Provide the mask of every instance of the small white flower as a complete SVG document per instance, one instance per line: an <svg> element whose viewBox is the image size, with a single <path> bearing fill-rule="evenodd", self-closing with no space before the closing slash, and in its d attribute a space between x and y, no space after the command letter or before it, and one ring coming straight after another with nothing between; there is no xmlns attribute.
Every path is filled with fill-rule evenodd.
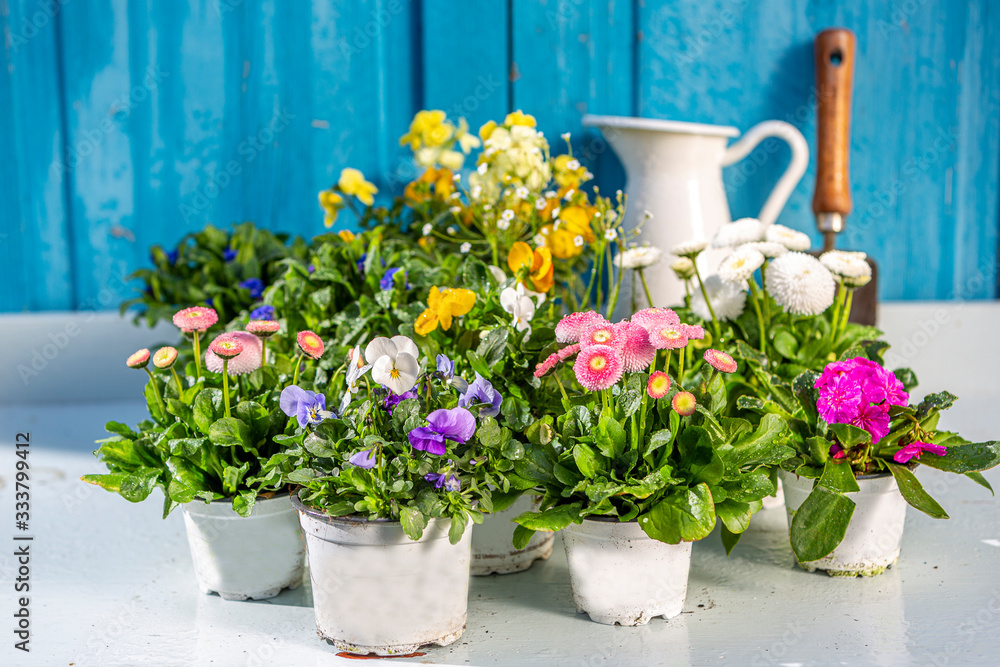
<svg viewBox="0 0 1000 667"><path fill-rule="evenodd" d="M594 175L594 174L588 171L585 171L583 177L584 180L589 180L593 179Z"/></svg>
<svg viewBox="0 0 1000 667"><path fill-rule="evenodd" d="M708 242L703 240L692 240L676 245L671 248L671 254L680 257L693 257L698 255L708 247Z"/></svg>
<svg viewBox="0 0 1000 667"><path fill-rule="evenodd" d="M678 278L686 281L691 279L695 274L695 269L693 261L687 257L680 257L671 263L671 268Z"/></svg>
<svg viewBox="0 0 1000 667"><path fill-rule="evenodd" d="M566 193L563 198L565 200L569 201L574 194L575 194L575 189L571 189L566 192Z"/></svg>
<svg viewBox="0 0 1000 667"><path fill-rule="evenodd" d="M484 210L488 211L493 209L492 205L487 203L483 205Z"/></svg>
<svg viewBox="0 0 1000 667"><path fill-rule="evenodd" d="M619 190L616 190L616 195L617 197L621 197L623 195L623 191L621 189L617 189Z"/></svg>
<svg viewBox="0 0 1000 667"><path fill-rule="evenodd" d="M558 218L559 214L561 210L560 207L557 207L553 209L552 213L552 217L553 219Z"/></svg>
<svg viewBox="0 0 1000 667"><path fill-rule="evenodd" d="M584 244L584 239L582 236L578 235L574 237L573 241L575 246L578 247L582 247Z"/></svg>
<svg viewBox="0 0 1000 667"><path fill-rule="evenodd" d="M460 248L460 252L464 254L466 254L471 250L472 246L470 242L465 242L461 244Z"/></svg>
<svg viewBox="0 0 1000 667"><path fill-rule="evenodd" d="M820 262L848 287L860 287L871 281L871 267L866 260L867 256L864 252L851 252L835 250L824 252L820 257Z"/></svg>
<svg viewBox="0 0 1000 667"><path fill-rule="evenodd" d="M716 248L733 247L747 243L760 241L764 239L765 227L760 221L754 218L742 218L721 227L711 241L711 245Z"/></svg>
<svg viewBox="0 0 1000 667"><path fill-rule="evenodd" d="M458 230L458 228L454 226L449 226L446 231L449 235L453 235L457 234Z"/></svg>
<svg viewBox="0 0 1000 667"><path fill-rule="evenodd" d="M763 254L751 248L741 247L724 259L718 269L719 276L726 282L743 284L753 276L754 272L763 265L765 258Z"/></svg>
<svg viewBox="0 0 1000 667"><path fill-rule="evenodd" d="M501 218L505 220L510 221L514 219L515 215L514 211L511 209L506 209L501 213Z"/></svg>
<svg viewBox="0 0 1000 667"><path fill-rule="evenodd" d="M509 287L503 290L500 295L500 304L505 311L513 316L512 325L520 332L530 328L530 321L534 316L536 307L534 302L525 292L524 286L520 283L515 287Z"/></svg>
<svg viewBox="0 0 1000 667"><path fill-rule="evenodd" d="M479 165L478 164L477 170L478 174L483 175L487 174L488 168L489 168L487 163L483 163Z"/></svg>
<svg viewBox="0 0 1000 667"><path fill-rule="evenodd" d="M566 163L566 167L568 170L575 171L580 168L580 162L575 159L571 159Z"/></svg>
<svg viewBox="0 0 1000 667"><path fill-rule="evenodd" d="M614 241L617 239L618 235L616 230L612 228L605 231L604 234L604 238L609 241Z"/></svg>
<svg viewBox="0 0 1000 667"><path fill-rule="evenodd" d="M652 213L648 210L644 210L644 219L648 220L653 218L654 217Z"/></svg>
<svg viewBox="0 0 1000 667"><path fill-rule="evenodd" d="M550 231L549 227L545 227L540 230L540 234L541 234L545 236L549 235Z"/></svg>
<svg viewBox="0 0 1000 667"><path fill-rule="evenodd" d="M431 223L425 223L422 228L422 232L423 236L428 236L432 233L433 227Z"/></svg>
<svg viewBox="0 0 1000 667"><path fill-rule="evenodd" d="M771 242L780 243L785 246L788 250L797 251L804 251L808 250L811 244L809 236L803 233L778 224L771 224L766 230L764 240Z"/></svg>
<svg viewBox="0 0 1000 667"><path fill-rule="evenodd" d="M529 151L532 155L537 155L541 153L541 150L536 146L532 146Z"/></svg>
<svg viewBox="0 0 1000 667"><path fill-rule="evenodd" d="M482 186L478 185L474 185L470 192L471 196L475 199L478 199L482 193Z"/></svg>
<svg viewBox="0 0 1000 667"><path fill-rule="evenodd" d="M546 237L540 234L536 234L533 238L534 243L538 247L545 247L546 243Z"/></svg>
<svg viewBox="0 0 1000 667"><path fill-rule="evenodd" d="M488 146L484 152L484 155L488 157L493 155L496 151L497 149L493 146Z"/></svg>
<svg viewBox="0 0 1000 667"><path fill-rule="evenodd" d="M617 219L618 215L617 211L612 210L610 211L609 211L607 215L607 219L611 222L615 221Z"/></svg>
<svg viewBox="0 0 1000 667"><path fill-rule="evenodd" d="M658 248L651 246L642 246L625 249L614 259L618 267L623 270L634 269L643 269L658 263L662 257L662 251Z"/></svg>
<svg viewBox="0 0 1000 667"><path fill-rule="evenodd" d="M449 212L455 215L459 214L461 212L461 208L458 206L453 206L449 208Z"/></svg>
<svg viewBox="0 0 1000 667"><path fill-rule="evenodd" d="M600 211L596 211L593 215L594 218L600 218L602 215Z"/></svg>
<svg viewBox="0 0 1000 667"><path fill-rule="evenodd" d="M554 198L557 194L555 191L550 190L544 192L544 197L548 199Z"/></svg>
<svg viewBox="0 0 1000 667"><path fill-rule="evenodd" d="M818 260L810 255L800 252L789 252L770 262L765 272L765 287L773 299L790 313L798 315L817 315L822 313L833 303L835 292L835 281L829 270Z"/></svg>
<svg viewBox="0 0 1000 667"><path fill-rule="evenodd" d="M510 226L510 222L507 218L502 218L497 221L497 228L503 231L508 230Z"/></svg>
<svg viewBox="0 0 1000 667"><path fill-rule="evenodd" d="M461 180L461 174L459 173L455 173L452 178L454 182L460 182Z"/></svg>
<svg viewBox="0 0 1000 667"><path fill-rule="evenodd" d="M741 315L745 307L747 285L727 282L723 280L718 274L711 274L704 281L704 287L716 315L721 320L735 320ZM711 320L711 314L706 304L705 299L700 289L694 289L691 296L691 310L704 320Z"/></svg>
<svg viewBox="0 0 1000 667"><path fill-rule="evenodd" d="M559 230L561 225L561 221L557 220L556 220L553 225L553 229L555 230Z"/></svg>
<svg viewBox="0 0 1000 667"><path fill-rule="evenodd" d="M515 191L515 196L520 199L527 199L529 195L529 189L523 186L518 186Z"/></svg>
<svg viewBox="0 0 1000 667"><path fill-rule="evenodd" d="M547 201L544 199L539 198L535 203L535 206L536 210L543 210L547 205Z"/></svg>
<svg viewBox="0 0 1000 667"><path fill-rule="evenodd" d="M570 139L571 135L569 132L565 132L560 135L563 140L568 142Z"/></svg>
<svg viewBox="0 0 1000 667"><path fill-rule="evenodd" d="M449 197L450 200L455 200L460 198L461 194L462 193L457 192L453 192Z"/></svg>
<svg viewBox="0 0 1000 667"><path fill-rule="evenodd" d="M372 340L365 349L365 360L372 365L372 379L398 395L412 389L419 373L419 351L415 343L406 336L395 336L391 338L378 337Z"/></svg>
<svg viewBox="0 0 1000 667"><path fill-rule="evenodd" d="M737 247L737 250L746 248L756 250L762 253L767 259L778 257L788 252L788 248L784 244L768 241L761 241L743 244Z"/></svg>

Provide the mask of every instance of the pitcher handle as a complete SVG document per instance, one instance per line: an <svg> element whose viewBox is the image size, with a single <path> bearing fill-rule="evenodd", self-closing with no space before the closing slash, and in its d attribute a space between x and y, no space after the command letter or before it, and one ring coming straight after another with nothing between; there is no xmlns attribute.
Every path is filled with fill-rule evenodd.
<svg viewBox="0 0 1000 667"><path fill-rule="evenodd" d="M809 160L809 151L807 141L796 127L784 121L771 120L759 123L746 132L740 139L728 147L723 157L722 166L729 166L743 159L765 138L774 137L784 140L791 148L792 154L790 163L769 195L758 216L761 222L768 225L774 222L785 205L789 197L807 169Z"/></svg>

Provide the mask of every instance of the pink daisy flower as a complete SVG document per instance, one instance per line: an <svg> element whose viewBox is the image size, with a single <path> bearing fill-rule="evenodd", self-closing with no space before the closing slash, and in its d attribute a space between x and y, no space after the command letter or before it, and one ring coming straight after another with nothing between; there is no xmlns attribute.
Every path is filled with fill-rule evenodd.
<svg viewBox="0 0 1000 667"><path fill-rule="evenodd" d="M178 351L173 347L168 346L159 349L153 356L153 365L160 369L169 369L176 362L178 355Z"/></svg>
<svg viewBox="0 0 1000 667"><path fill-rule="evenodd" d="M218 336L213 340L209 347L209 351L220 357L229 359L238 356L243 350L243 341L234 334L226 333Z"/></svg>
<svg viewBox="0 0 1000 667"><path fill-rule="evenodd" d="M582 334L579 341L581 348L587 347L593 345L605 345L613 348L617 350L621 350L624 344L624 331L620 324L613 324L605 322L590 328Z"/></svg>
<svg viewBox="0 0 1000 667"><path fill-rule="evenodd" d="M318 335L311 331L307 330L297 333L297 342L299 346L306 355L314 359L318 359L323 355L325 348L323 341Z"/></svg>
<svg viewBox="0 0 1000 667"><path fill-rule="evenodd" d="M231 349L239 348L239 352L229 358L228 365L228 375L239 375L253 372L261 367L262 343L257 336L248 332L239 331L228 334L224 334L218 337L213 341L205 355L205 363L207 370L216 373L221 373L224 367L222 356L218 352L216 343L223 339L222 343Z"/></svg>
<svg viewBox="0 0 1000 667"><path fill-rule="evenodd" d="M650 342L648 332L642 327L627 320L616 325L622 334L623 341L622 354L625 372L638 372L647 369L655 358L656 350Z"/></svg>
<svg viewBox="0 0 1000 667"><path fill-rule="evenodd" d="M906 463L913 459L919 459L922 452L929 452L938 456L944 456L947 452L946 447L917 441L904 446L893 455L893 459L898 463Z"/></svg>
<svg viewBox="0 0 1000 667"><path fill-rule="evenodd" d="M150 357L149 349L143 348L134 353L127 358L126 363L129 368L138 369L142 369L146 367Z"/></svg>
<svg viewBox="0 0 1000 667"><path fill-rule="evenodd" d="M614 348L604 345L591 345L586 347L582 347L574 365L574 371L579 382L583 387L591 391L606 389L614 385L621 379L623 372L623 360Z"/></svg>
<svg viewBox="0 0 1000 667"><path fill-rule="evenodd" d="M674 395L671 403L674 410L682 416L690 416L696 411L697 401L693 394L685 391L681 391Z"/></svg>
<svg viewBox="0 0 1000 667"><path fill-rule="evenodd" d="M667 349L669 350L682 348L687 345L688 339L680 329L680 325L662 323L649 331L649 340L652 346L657 349Z"/></svg>
<svg viewBox="0 0 1000 667"><path fill-rule="evenodd" d="M534 372L534 376L538 378L542 377L552 370L557 365L559 361L558 353L552 353L544 362L538 363Z"/></svg>
<svg viewBox="0 0 1000 667"><path fill-rule="evenodd" d="M556 354L559 361L564 361L575 354L580 351L581 345L579 344L573 344L559 350Z"/></svg>
<svg viewBox="0 0 1000 667"><path fill-rule="evenodd" d="M281 326L279 322L272 320L252 320L246 325L245 330L260 338L268 338L276 333L280 330Z"/></svg>
<svg viewBox="0 0 1000 667"><path fill-rule="evenodd" d="M702 340L705 336L705 331L703 327L696 325L681 324L679 328L682 333L690 340Z"/></svg>
<svg viewBox="0 0 1000 667"><path fill-rule="evenodd" d="M556 326L555 331L556 340L561 343L572 343L579 342L582 336L591 328L598 325L608 323L604 317L593 311L583 311L569 314L563 317Z"/></svg>
<svg viewBox="0 0 1000 667"><path fill-rule="evenodd" d="M713 349L707 349L703 356L704 360L710 365L717 370L724 373L732 373L736 371L738 366L732 356L724 352Z"/></svg>
<svg viewBox="0 0 1000 667"><path fill-rule="evenodd" d="M647 392L650 397L656 399L664 398L669 392L671 385L671 381L668 375L662 371L656 371L650 375L647 384Z"/></svg>
<svg viewBox="0 0 1000 667"><path fill-rule="evenodd" d="M202 331L206 330L218 322L218 314L214 309L200 306L195 306L184 309L176 313L172 319L173 323L183 331Z"/></svg>
<svg viewBox="0 0 1000 667"><path fill-rule="evenodd" d="M653 330L664 325L681 325L679 316L671 309L667 308L648 308L636 312L630 319L630 321L644 328L652 335Z"/></svg>

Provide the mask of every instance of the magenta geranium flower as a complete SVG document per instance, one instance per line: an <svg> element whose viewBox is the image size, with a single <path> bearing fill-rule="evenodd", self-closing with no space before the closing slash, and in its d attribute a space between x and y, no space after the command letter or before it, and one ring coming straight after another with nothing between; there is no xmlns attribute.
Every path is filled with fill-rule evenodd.
<svg viewBox="0 0 1000 667"><path fill-rule="evenodd" d="M446 441L452 441L461 444L466 443L474 434L476 430L476 420L470 411L461 407L435 410L427 416L428 426L424 427L418 427L410 431L408 435L409 442L414 449L423 451L440 456L446 453Z"/></svg>
<svg viewBox="0 0 1000 667"><path fill-rule="evenodd" d="M175 314L172 319L173 323L181 329L189 331L203 331L208 329L218 321L218 314L214 309L206 307L197 306L184 309Z"/></svg>
<svg viewBox="0 0 1000 667"><path fill-rule="evenodd" d="M874 445L888 433L890 420L888 412L891 405L907 405L910 398L903 385L894 374L877 363L865 358L856 358L844 361L839 361L828 364L815 384L818 393L817 408L822 418L829 423L843 423L855 425L870 432Z"/></svg>
<svg viewBox="0 0 1000 667"><path fill-rule="evenodd" d="M836 375L829 380L820 391L817 406L820 416L828 423L849 423L857 417L861 405L862 397L861 387L855 378L846 373Z"/></svg>
<svg viewBox="0 0 1000 667"><path fill-rule="evenodd" d="M606 389L614 385L621 379L624 369L624 362L617 350L606 345L590 345L581 349L574 365L574 371L579 382L583 387L591 391Z"/></svg>
<svg viewBox="0 0 1000 667"><path fill-rule="evenodd" d="M599 314L593 311L585 311L581 312L571 313L563 317L557 325L555 329L555 336L557 341L561 343L572 343L579 342L583 336L590 328L603 324L608 324L607 320Z"/></svg>
<svg viewBox="0 0 1000 667"><path fill-rule="evenodd" d="M938 456L944 456L947 452L946 447L917 441L904 446L893 455L893 459L898 463L906 463L913 459L919 459L922 452L929 452Z"/></svg>
<svg viewBox="0 0 1000 667"><path fill-rule="evenodd" d="M881 405L862 405L859 409L857 416L850 423L871 433L873 444L876 444L889 433L890 421L887 406Z"/></svg>

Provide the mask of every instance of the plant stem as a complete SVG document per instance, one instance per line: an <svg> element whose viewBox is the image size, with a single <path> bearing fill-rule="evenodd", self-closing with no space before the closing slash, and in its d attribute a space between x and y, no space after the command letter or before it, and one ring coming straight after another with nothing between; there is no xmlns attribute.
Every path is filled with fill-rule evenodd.
<svg viewBox="0 0 1000 667"><path fill-rule="evenodd" d="M664 372L669 376L671 358L673 350L669 348L666 352L664 367Z"/></svg>
<svg viewBox="0 0 1000 667"><path fill-rule="evenodd" d="M604 254L602 246L595 255L597 280L596 288L597 292L596 306L595 310L600 310L603 304L603 276L604 262L603 260Z"/></svg>
<svg viewBox="0 0 1000 667"><path fill-rule="evenodd" d="M292 385L297 385L298 378L300 369L302 362L303 357L303 353L300 353L293 358L294 369L293 372L293 378Z"/></svg>
<svg viewBox="0 0 1000 667"><path fill-rule="evenodd" d="M171 367L171 371L174 379L177 385L178 393L178 398L181 398L183 394L183 386L180 378L175 369L172 365Z"/></svg>
<svg viewBox="0 0 1000 667"><path fill-rule="evenodd" d="M839 328L838 335L838 339L845 333L852 306L853 296L855 289L849 288L847 291L847 295Z"/></svg>
<svg viewBox="0 0 1000 667"><path fill-rule="evenodd" d="M223 386L224 398L225 414L227 418L231 416L229 391L228 374L228 367L229 359L224 356L222 360L223 362Z"/></svg>
<svg viewBox="0 0 1000 667"><path fill-rule="evenodd" d="M266 352L267 338L261 338L262 349L261 358L261 368L266 364Z"/></svg>
<svg viewBox="0 0 1000 667"><path fill-rule="evenodd" d="M150 372L148 368L145 368L149 378L157 404L163 417L166 418L166 410L154 375Z"/></svg>
<svg viewBox="0 0 1000 667"><path fill-rule="evenodd" d="M846 296L846 289L842 282L839 282L837 292L833 306L834 311L831 324L830 337L829 343L831 348L835 346L838 336L837 332Z"/></svg>
<svg viewBox="0 0 1000 667"><path fill-rule="evenodd" d="M751 276L749 281L751 298L758 320L758 329L760 341L759 348L762 355L765 353L766 342L764 320L762 315L759 301L762 293L758 290L755 279Z"/></svg>
<svg viewBox="0 0 1000 667"><path fill-rule="evenodd" d="M687 353L687 347L682 348L679 357L679 370L677 378L677 381L681 386L683 382L683 378L685 371L685 365Z"/></svg>
<svg viewBox="0 0 1000 667"><path fill-rule="evenodd" d="M697 262L696 260L692 262L694 267L696 277L698 281L699 287L708 309L712 318L713 330L715 334L715 344L719 346L721 337L721 330L720 325L710 301L698 268Z"/></svg>
<svg viewBox="0 0 1000 667"><path fill-rule="evenodd" d="M643 269L636 269L639 275L643 286L648 303L649 307L651 308L655 307L651 295L647 282L645 278Z"/></svg>
<svg viewBox="0 0 1000 667"><path fill-rule="evenodd" d="M196 380L202 376L201 366L200 343L200 331L193 331L193 345L196 367Z"/></svg>
<svg viewBox="0 0 1000 667"><path fill-rule="evenodd" d="M554 379L555 379L560 391L562 396L565 401L568 401L568 396L563 385L558 377L557 370L553 375Z"/></svg>

